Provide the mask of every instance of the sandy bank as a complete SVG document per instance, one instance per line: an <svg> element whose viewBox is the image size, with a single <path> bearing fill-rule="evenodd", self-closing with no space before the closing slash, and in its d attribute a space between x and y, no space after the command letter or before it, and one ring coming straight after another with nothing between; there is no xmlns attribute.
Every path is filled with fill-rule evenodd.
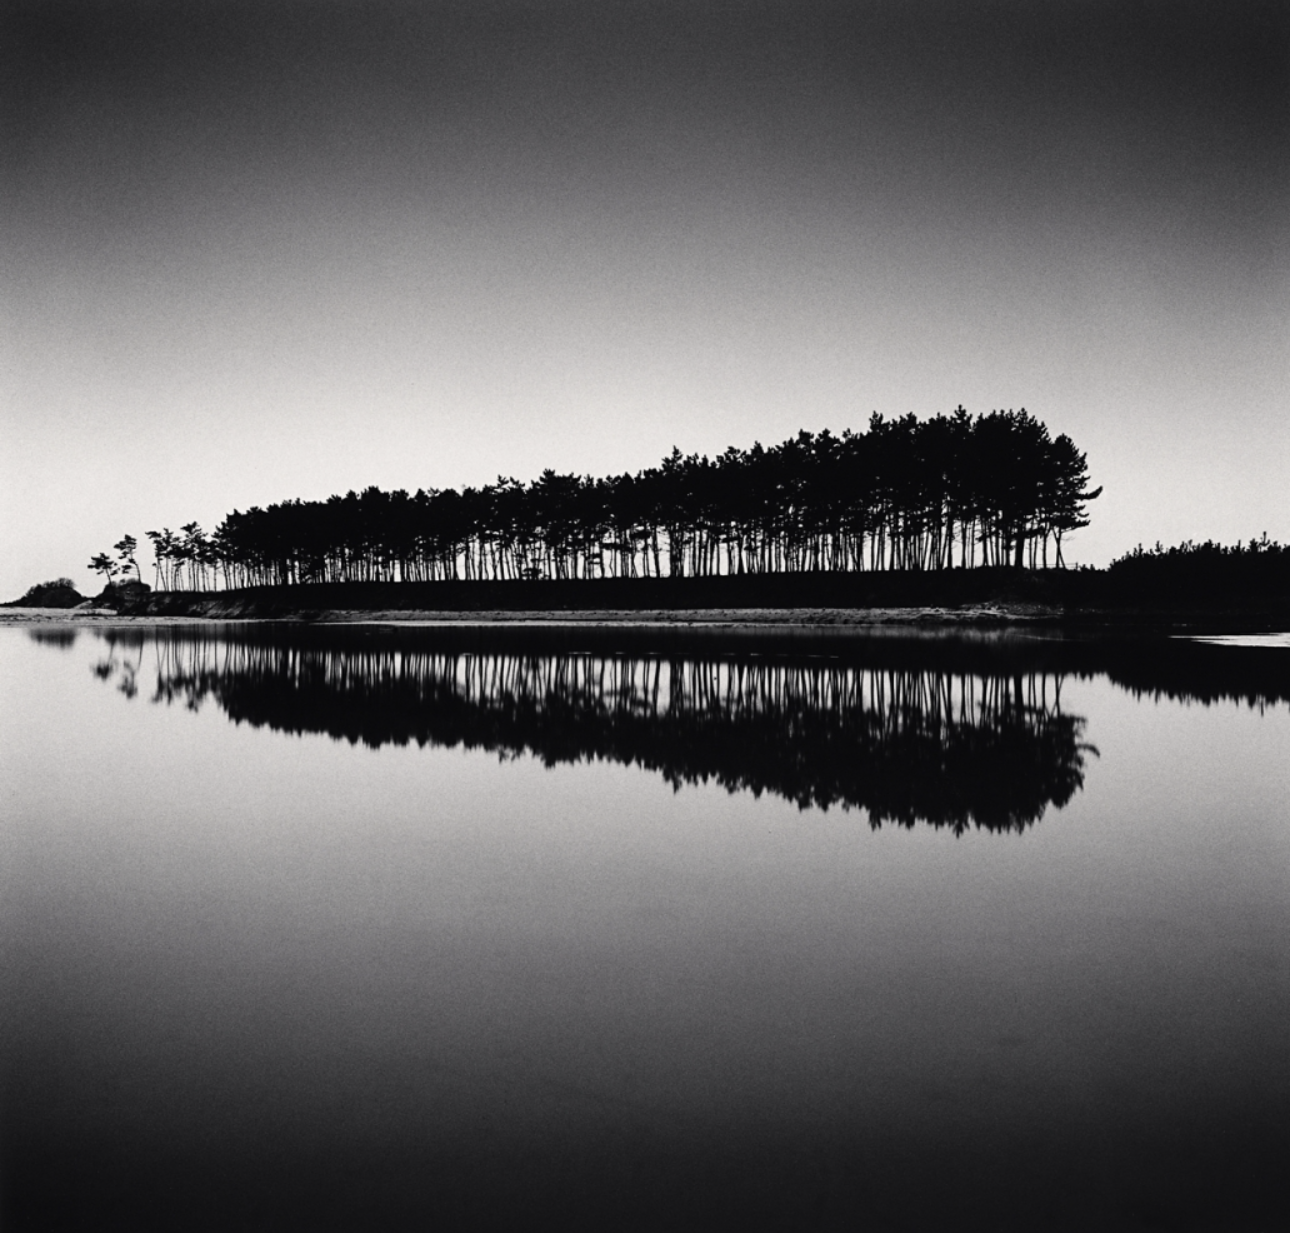
<svg viewBox="0 0 1290 1233"><path fill-rule="evenodd" d="M1028 624L1058 619L1058 611L1038 605L989 604L960 607L902 607L842 609L787 608L658 610L508 611L451 612L422 610L330 610L270 618L199 616L121 615L110 609L64 609L14 608L0 609L0 624L31 624L42 623L84 625L108 623L150 625L221 623L236 620L349 624L364 623L463 626L500 624L557 626L616 625L649 626L717 626L865 627L902 625L943 626Z"/></svg>
<svg viewBox="0 0 1290 1233"><path fill-rule="evenodd" d="M123 615L110 608L73 608L5 607L0 609L0 625L13 625L49 624L86 626L108 624L175 625L205 624L211 623L208 618L191 616L150 616L140 617Z"/></svg>

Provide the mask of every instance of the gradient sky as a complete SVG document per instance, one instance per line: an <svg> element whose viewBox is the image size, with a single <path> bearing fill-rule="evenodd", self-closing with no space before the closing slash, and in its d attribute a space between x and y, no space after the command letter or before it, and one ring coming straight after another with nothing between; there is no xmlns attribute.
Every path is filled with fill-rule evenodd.
<svg viewBox="0 0 1290 1233"><path fill-rule="evenodd" d="M862 428L870 416L1024 407L1087 451L1092 478L1107 489L1067 556L1099 565L1140 541L1290 536L1290 9L1282 3L729 3L497 2L11 3L4 20L0 406L0 594L64 573L89 588L88 559L123 535L198 520L209 530L231 509L366 487L446 487L555 470L599 474L648 467L676 445L688 453L775 442L803 428Z"/></svg>

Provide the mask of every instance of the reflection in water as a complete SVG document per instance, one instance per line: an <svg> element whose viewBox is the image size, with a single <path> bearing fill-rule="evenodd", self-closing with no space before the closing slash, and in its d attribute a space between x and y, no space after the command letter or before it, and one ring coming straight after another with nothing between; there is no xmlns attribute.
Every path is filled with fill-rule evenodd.
<svg viewBox="0 0 1290 1233"><path fill-rule="evenodd" d="M1020 831L1040 819L1050 803L1060 808L1083 786L1085 720L1060 708L1060 679L1042 671L978 674L912 666L867 666L816 657L667 657L621 654L541 654L499 649L488 654L392 639L362 646L167 631L146 637L155 654L155 700L195 708L210 697L235 721L297 734L322 733L375 748L388 744L478 748L509 756L532 754L548 766L597 759L637 765L660 774L675 787L712 780L732 791L769 792L808 807L864 808L874 828L886 822L912 826L917 819L961 833L970 826ZM111 652L94 670L132 698L146 670L144 634L107 632Z"/></svg>
<svg viewBox="0 0 1290 1233"><path fill-rule="evenodd" d="M0 1225L7 1229L275 1229L564 1228L1257 1229L1278 1227L1290 1094L1286 775L1290 657L1276 649L1033 637L767 636L704 631L251 626L82 630L73 656L0 630L0 672L18 706L1 707L7 823L0 828L6 1016L0 1039ZM757 809L748 791L864 807L879 819L1015 825L1079 790L1083 740L1097 738L1108 758L1088 765L1076 826L1048 822L1018 839L856 843L856 815ZM378 746L419 740L562 761L599 757L652 767L676 784L716 777L739 795L650 790L639 774L552 773L473 758L351 748L340 740ZM335 737L293 741L264 729Z"/></svg>
<svg viewBox="0 0 1290 1233"><path fill-rule="evenodd" d="M75 644L79 632L75 627L61 627L45 628L39 627L30 629L27 634L32 640L41 645L63 650L71 649Z"/></svg>

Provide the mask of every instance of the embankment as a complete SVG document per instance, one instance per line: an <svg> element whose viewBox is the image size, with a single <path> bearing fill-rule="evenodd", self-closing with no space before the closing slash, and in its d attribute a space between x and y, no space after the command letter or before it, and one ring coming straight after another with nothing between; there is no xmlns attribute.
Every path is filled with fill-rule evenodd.
<svg viewBox="0 0 1290 1233"><path fill-rule="evenodd" d="M848 624L902 621L989 624L1132 625L1233 632L1290 628L1290 597L1272 598L1213 593L1185 599L1119 593L1103 571L953 570L949 571L674 578L484 581L319 583L210 592L154 592L121 605L122 616L319 620L350 619L521 619L788 622L796 624Z"/></svg>

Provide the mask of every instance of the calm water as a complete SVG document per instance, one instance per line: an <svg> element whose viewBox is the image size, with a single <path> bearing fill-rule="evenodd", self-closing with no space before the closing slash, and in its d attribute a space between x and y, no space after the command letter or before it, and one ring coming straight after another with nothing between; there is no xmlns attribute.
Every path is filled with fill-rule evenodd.
<svg viewBox="0 0 1290 1233"><path fill-rule="evenodd" d="M1175 643L1106 646L1021 639L786 637L249 626L194 630L0 628L5 1228L412 1228L597 1221L605 1228L1284 1228L1290 1135L1290 650Z"/></svg>

